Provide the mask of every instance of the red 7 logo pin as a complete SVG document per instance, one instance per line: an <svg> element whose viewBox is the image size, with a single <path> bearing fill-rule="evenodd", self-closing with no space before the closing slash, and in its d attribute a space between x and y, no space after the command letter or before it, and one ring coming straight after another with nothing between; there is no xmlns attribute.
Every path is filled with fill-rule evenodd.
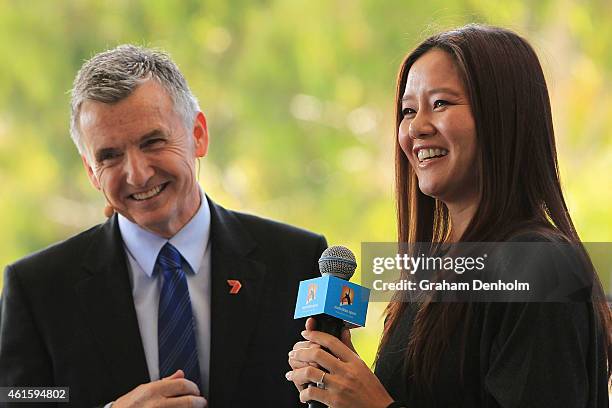
<svg viewBox="0 0 612 408"><path fill-rule="evenodd" d="M238 293L240 290L242 286L239 280L227 280L228 285L231 287L229 293L230 294L234 295Z"/></svg>

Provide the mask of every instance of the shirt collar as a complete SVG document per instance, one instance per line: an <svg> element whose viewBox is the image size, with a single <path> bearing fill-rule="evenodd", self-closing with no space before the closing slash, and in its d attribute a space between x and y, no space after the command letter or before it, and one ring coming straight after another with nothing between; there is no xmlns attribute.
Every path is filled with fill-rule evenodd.
<svg viewBox="0 0 612 408"><path fill-rule="evenodd" d="M210 232L210 209L206 198L200 189L201 204L193 218L176 234L168 240L153 233L143 228L129 220L122 215L118 214L119 229L126 249L132 256L144 272L150 277L153 273L156 260L160 250L167 242L171 243L188 263L194 273L198 273L209 238Z"/></svg>

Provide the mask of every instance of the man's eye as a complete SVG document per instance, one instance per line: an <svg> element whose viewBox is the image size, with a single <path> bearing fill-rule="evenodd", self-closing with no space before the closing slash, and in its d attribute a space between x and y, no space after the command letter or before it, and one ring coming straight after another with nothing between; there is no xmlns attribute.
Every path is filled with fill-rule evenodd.
<svg viewBox="0 0 612 408"><path fill-rule="evenodd" d="M164 140L160 138L153 138L155 139L150 139L145 141L142 145L142 147L152 147L162 143Z"/></svg>
<svg viewBox="0 0 612 408"><path fill-rule="evenodd" d="M104 163L104 162L112 160L118 157L119 155L119 153L115 152L104 152L98 156L97 161L100 163Z"/></svg>
<svg viewBox="0 0 612 408"><path fill-rule="evenodd" d="M449 103L447 101L443 100L436 100L434 103L434 109L437 108L449 105Z"/></svg>
<svg viewBox="0 0 612 408"><path fill-rule="evenodd" d="M403 108L402 111L402 116L406 116L413 115L417 112L414 109L410 108Z"/></svg>

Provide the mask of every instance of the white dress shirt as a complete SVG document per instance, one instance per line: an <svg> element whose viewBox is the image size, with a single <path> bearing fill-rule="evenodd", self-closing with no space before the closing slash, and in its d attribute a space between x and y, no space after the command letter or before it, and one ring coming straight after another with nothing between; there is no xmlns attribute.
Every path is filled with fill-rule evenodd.
<svg viewBox="0 0 612 408"><path fill-rule="evenodd" d="M161 287L161 274L154 270L156 259L162 247L169 241L178 251L190 266L185 272L194 318L196 341L202 386L201 393L204 397L208 396L209 384L210 346L211 268L209 234L210 236L210 209L205 196L201 193L201 204L195 215L178 233L168 240L144 229L121 215L118 216L119 226L127 255L129 275L138 323L151 382L159 379L158 332L158 310Z"/></svg>

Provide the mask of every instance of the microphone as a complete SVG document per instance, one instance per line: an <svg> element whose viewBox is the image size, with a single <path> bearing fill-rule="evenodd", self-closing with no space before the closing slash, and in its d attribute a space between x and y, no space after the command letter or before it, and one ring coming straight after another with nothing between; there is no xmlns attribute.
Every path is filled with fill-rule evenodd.
<svg viewBox="0 0 612 408"><path fill-rule="evenodd" d="M353 275L357 266L355 257L351 250L343 246L333 246L326 249L322 254L318 262L319 266L319 270L322 276L333 276L348 281ZM337 338L340 338L344 322L338 317L323 314L314 317L316 322L316 327L318 331L324 332L332 335Z"/></svg>
<svg viewBox="0 0 612 408"><path fill-rule="evenodd" d="M321 277L300 282L294 318L299 318L313 316L316 321L316 329L340 338L342 330L344 326L351 328L364 326L366 318L369 296L369 289L360 286L347 281L353 276L357 265L354 254L347 248L343 246L332 246L325 250L318 261ZM308 408L322 408L327 406L317 401L308 401ZM312 383L308 386L318 386Z"/></svg>

